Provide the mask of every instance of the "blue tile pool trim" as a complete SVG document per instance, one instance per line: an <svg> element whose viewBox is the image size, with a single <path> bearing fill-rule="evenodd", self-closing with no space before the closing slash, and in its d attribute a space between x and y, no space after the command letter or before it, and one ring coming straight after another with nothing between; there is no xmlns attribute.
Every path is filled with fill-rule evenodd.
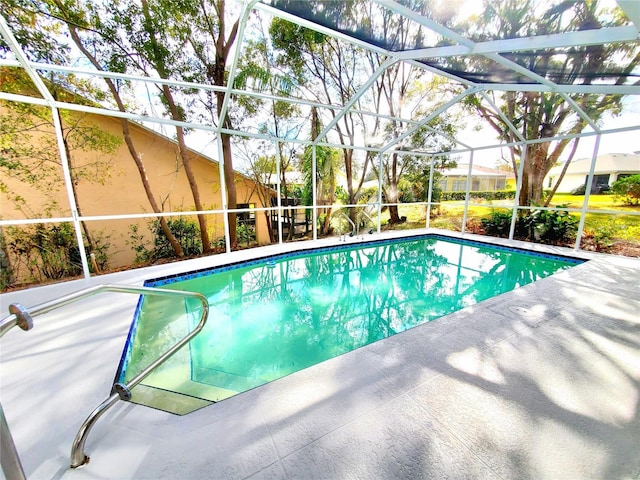
<svg viewBox="0 0 640 480"><path fill-rule="evenodd" d="M124 374L129 363L131 355L131 351L133 344L133 339L135 336L139 323L139 317L144 296L140 294L136 307L133 319L126 339L125 348L121 357L119 363L115 378L113 383L124 382ZM113 388L110 394L114 392Z"/></svg>
<svg viewBox="0 0 640 480"><path fill-rule="evenodd" d="M358 248L392 244L423 240L443 240L455 244L475 246L485 248L490 248L501 251L514 252L531 256L562 261L578 265L588 260L569 256L536 252L522 248L506 246L474 240L456 238L438 234L421 234L391 239L383 239L364 241L356 241L339 245L303 249L292 252L261 256L250 260L245 260L214 267L209 267L188 272L150 279L144 282L144 286L151 287L161 287L178 282L256 265L267 265L276 261L290 258L301 257L313 254L351 250ZM115 382L124 382L124 374L129 361L134 338L138 325L139 316L142 306L142 295L138 302L124 349L116 374Z"/></svg>

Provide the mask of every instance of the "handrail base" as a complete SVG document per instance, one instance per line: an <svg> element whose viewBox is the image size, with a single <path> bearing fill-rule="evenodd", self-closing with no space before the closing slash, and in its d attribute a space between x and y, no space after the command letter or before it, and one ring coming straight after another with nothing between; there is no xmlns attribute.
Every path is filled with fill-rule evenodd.
<svg viewBox="0 0 640 480"><path fill-rule="evenodd" d="M85 455L81 462L75 463L71 463L70 466L71 469L77 469L83 467L89 463L90 461L90 457L86 455Z"/></svg>

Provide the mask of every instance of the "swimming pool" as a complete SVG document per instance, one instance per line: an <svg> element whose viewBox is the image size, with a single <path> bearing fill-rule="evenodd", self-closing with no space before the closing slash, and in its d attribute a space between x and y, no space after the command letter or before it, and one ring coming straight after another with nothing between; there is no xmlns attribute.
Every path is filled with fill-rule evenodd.
<svg viewBox="0 0 640 480"><path fill-rule="evenodd" d="M410 238L351 244L279 255L147 281L146 286L201 292L208 298L210 305L209 319L204 330L183 349L133 389L132 401L183 414L432 320L576 265L584 260L544 254L435 235L424 235ZM191 329L199 319L198 304L187 301L180 303L161 297L147 297L139 303L116 377L117 382L127 381Z"/></svg>

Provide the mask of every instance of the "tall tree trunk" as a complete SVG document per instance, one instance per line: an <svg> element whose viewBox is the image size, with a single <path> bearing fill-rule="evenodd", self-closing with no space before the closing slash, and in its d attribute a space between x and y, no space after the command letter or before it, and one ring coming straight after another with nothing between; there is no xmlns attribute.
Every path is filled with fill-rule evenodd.
<svg viewBox="0 0 640 480"><path fill-rule="evenodd" d="M530 189L529 184L529 174L527 166L525 165L522 175L521 183L521 187L519 195L519 206L530 206L530 197L529 193Z"/></svg>
<svg viewBox="0 0 640 480"><path fill-rule="evenodd" d="M396 205L390 205L389 207L390 219L390 224L397 224L401 223L401 221L398 210L398 206Z"/></svg>
<svg viewBox="0 0 640 480"><path fill-rule="evenodd" d="M144 164L135 146L130 132L128 120L123 118L121 124L124 139L131 157L136 165L145 193L154 213L161 213L162 210L156 201L151 188ZM170 243L177 257L183 257L184 253L182 247L169 227L166 219L163 215L158 218L163 233ZM69 24L68 26L72 38L76 45L89 60L97 70L103 71L102 67L93 54L86 49L79 36L75 27ZM124 104L118 90L113 81L109 78L105 77L104 79L118 107L119 111L124 112L126 111ZM59 1L56 4L60 7Z"/></svg>
<svg viewBox="0 0 640 480"><path fill-rule="evenodd" d="M70 178L72 191L78 216L82 217L83 215L77 191L77 180L75 176L71 152L67 141L64 134L64 127L62 118L59 109L55 109L62 132L63 142L68 164ZM81 220L80 223L90 252L94 250L96 246L92 236L85 221ZM78 249L83 249L85 245L78 245Z"/></svg>
<svg viewBox="0 0 640 480"><path fill-rule="evenodd" d="M349 205L355 205L357 200L356 198L357 192L353 186L353 149L343 149L344 160L345 166L345 171L347 184L348 200ZM356 213L355 208L349 206L349 217L355 224L356 218Z"/></svg>
<svg viewBox="0 0 640 480"><path fill-rule="evenodd" d="M330 205L329 207L325 209L325 215L324 222L322 230L322 234L327 236L330 232L331 227L330 223L332 211L332 207Z"/></svg>
<svg viewBox="0 0 640 480"><path fill-rule="evenodd" d="M273 231L273 227L271 219L270 212L268 211L264 211L265 220L267 225L267 227L269 234L269 240L272 244L276 242L276 239Z"/></svg>
<svg viewBox="0 0 640 480"><path fill-rule="evenodd" d="M184 135L184 131L182 127L176 126L176 130L179 152L191 190L195 208L199 211L204 210L199 191L197 181L191 163L191 156L186 146ZM202 244L203 253L207 253L211 252L211 246L206 218L204 214L197 214ZM179 121L185 121L178 108L168 85L163 85L162 89L170 112L173 119Z"/></svg>
<svg viewBox="0 0 640 480"><path fill-rule="evenodd" d="M573 159L576 152L580 137L576 137L574 141L570 154L567 160L563 166L562 170L558 178L549 195L546 199L544 205L546 207L548 207L551 201L563 179L565 175L567 170Z"/></svg>
<svg viewBox="0 0 640 480"><path fill-rule="evenodd" d="M192 167L190 155L186 146L183 127L176 126L176 130L179 152L193 197L195 209L198 211L204 210L201 200L197 183ZM170 77L168 69L164 59L160 55L156 55L155 52L161 52L162 49L157 40L155 31L149 26L152 24L150 9L147 0L141 0L142 10L146 23L144 26L146 32L149 36L149 40L154 53L150 55L150 60L160 77L167 79ZM184 117L177 105L170 89L168 85L163 84L161 90L172 119L178 121L184 122ZM211 252L211 246L205 214L197 214L202 245L203 253L207 253Z"/></svg>
<svg viewBox="0 0 640 480"><path fill-rule="evenodd" d="M519 197L519 206L531 206L532 191L531 189L532 179L532 160L535 154L535 145L526 145L526 160L523 167L520 192Z"/></svg>
<svg viewBox="0 0 640 480"><path fill-rule="evenodd" d="M225 74L226 64L233 44L237 35L239 24L239 18L234 22L227 38L225 38L226 31L225 0L217 0L216 8L218 16L218 23L217 36L212 29L211 34L215 44L215 65L206 65L207 76L218 86L225 86L226 82ZM223 166L227 193L227 204L229 209L237 209L237 198L230 135L222 133L221 138L224 162ZM222 127L231 128L231 121L227 112L220 118L223 112L224 93L216 92L218 120ZM230 244L233 249L237 247L236 212L229 212L228 216Z"/></svg>
<svg viewBox="0 0 640 480"><path fill-rule="evenodd" d="M391 191L387 190L387 195L385 195L388 203L392 203L397 204L399 200L398 183L398 174L397 169L398 155L393 153L391 164L391 174L389 180L389 184ZM398 211L398 205L389 205L390 219L390 224L396 224L401 223Z"/></svg>
<svg viewBox="0 0 640 480"><path fill-rule="evenodd" d="M163 210L159 206L152 192L151 188L145 167L134 145L129 128L129 123L127 119L121 119L123 135L131 157L136 165L145 193L154 213L159 213ZM157 217L164 235L169 241L177 257L184 257L184 252L179 242L171 230L165 216Z"/></svg>

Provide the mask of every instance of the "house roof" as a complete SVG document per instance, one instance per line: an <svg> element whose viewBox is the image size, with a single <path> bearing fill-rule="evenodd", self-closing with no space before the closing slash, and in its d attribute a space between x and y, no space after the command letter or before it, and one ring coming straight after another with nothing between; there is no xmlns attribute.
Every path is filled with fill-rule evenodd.
<svg viewBox="0 0 640 480"><path fill-rule="evenodd" d="M297 171L285 171L285 179L288 185L303 185L305 182L304 173ZM279 176L274 173L268 176L267 185L276 185L279 180Z"/></svg>
<svg viewBox="0 0 640 480"><path fill-rule="evenodd" d="M640 172L640 153L610 153L597 156L595 173L599 174L623 172L624 173ZM566 174L573 175L583 174L585 175L589 174L591 166L592 158L584 158L572 161L567 170ZM562 172L563 164L552 168L549 172L547 176L556 176Z"/></svg>

